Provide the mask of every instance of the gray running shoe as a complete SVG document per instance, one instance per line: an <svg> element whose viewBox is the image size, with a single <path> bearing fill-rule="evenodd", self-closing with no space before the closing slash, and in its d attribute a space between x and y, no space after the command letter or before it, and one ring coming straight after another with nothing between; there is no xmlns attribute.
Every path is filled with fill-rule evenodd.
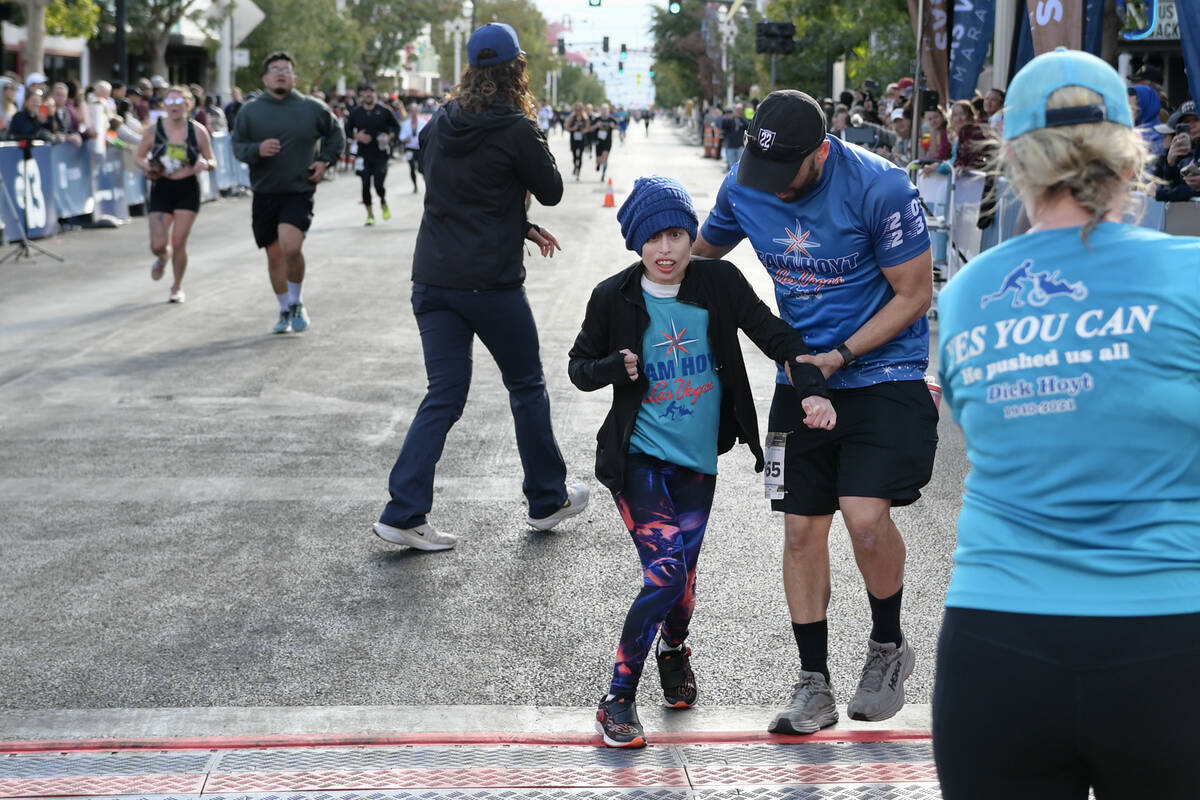
<svg viewBox="0 0 1200 800"><path fill-rule="evenodd" d="M291 326L293 332L304 332L309 326L309 318L303 303L297 302L289 306Z"/></svg>
<svg viewBox="0 0 1200 800"><path fill-rule="evenodd" d="M915 653L906 640L898 647L892 643L880 644L868 638L868 652L857 689L846 710L852 719L867 721L879 721L888 719L895 715L905 705L904 681L912 674L915 664Z"/></svg>
<svg viewBox="0 0 1200 800"><path fill-rule="evenodd" d="M427 523L408 529L397 528L377 521L373 526L373 530L379 538L394 544L405 545L419 550L430 551L448 550L454 548L458 541L456 536L438 531Z"/></svg>
<svg viewBox="0 0 1200 800"><path fill-rule="evenodd" d="M769 732L783 734L811 734L838 722L838 714L830 685L821 673L801 670L788 707L779 713L767 728Z"/></svg>
<svg viewBox="0 0 1200 800"><path fill-rule="evenodd" d="M584 511L589 503L589 489L585 483L577 483L566 486L567 501L563 506L548 516L541 518L528 517L527 521L530 526L539 531L549 530L559 523Z"/></svg>

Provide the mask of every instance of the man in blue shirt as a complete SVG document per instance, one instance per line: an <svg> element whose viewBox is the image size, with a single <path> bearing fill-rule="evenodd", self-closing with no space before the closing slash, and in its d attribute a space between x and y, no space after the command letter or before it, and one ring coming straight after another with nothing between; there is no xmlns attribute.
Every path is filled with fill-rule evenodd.
<svg viewBox="0 0 1200 800"><path fill-rule="evenodd" d="M800 677L789 705L770 723L771 732L806 735L838 720L829 674L827 610L831 592L828 539L833 514L840 507L868 593L873 618L866 664L847 713L854 719L881 720L893 716L904 705L904 681L913 670L916 656L901 633L900 614L905 554L904 540L891 518L890 507L913 503L931 476L937 437L937 412L923 377L928 363L929 326L925 316L932 300L932 264L929 239L919 199L906 174L885 159L826 135L826 117L817 101L801 91L775 91L760 104L747 135L745 152L722 186L693 250L697 256L720 258L746 237L773 279L780 316L803 334L831 388L839 422L833 431L807 431L799 405L781 371L772 406L769 431L787 434L784 462L784 496L771 506L785 514L784 587L801 661Z"/></svg>

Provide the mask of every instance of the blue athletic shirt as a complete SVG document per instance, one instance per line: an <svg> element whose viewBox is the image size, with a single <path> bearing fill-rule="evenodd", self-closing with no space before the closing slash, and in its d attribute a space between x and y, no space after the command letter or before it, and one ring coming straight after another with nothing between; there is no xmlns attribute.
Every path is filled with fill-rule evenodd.
<svg viewBox="0 0 1200 800"><path fill-rule="evenodd" d="M1200 239L1167 235L1124 224L1101 223L1083 244L1079 227L1024 234L982 254L960 271L939 294L940 375L945 399L964 432L971 466L959 521L955 569L946 602L948 606L1021 613L1109 616L1159 615L1200 612Z"/></svg>
<svg viewBox="0 0 1200 800"><path fill-rule="evenodd" d="M895 295L882 270L909 261L931 248L919 197L906 173L887 160L830 136L830 152L817 186L794 202L781 201L775 195L738 184L736 165L722 184L715 205L701 231L705 240L716 246L731 246L748 237L758 257L773 278L779 315L802 333L807 344L816 352L828 351L845 341ZM837 371L829 380L830 388L856 388L890 381L923 379L928 365L929 325L923 316L886 344L864 355L851 367ZM787 384L786 374L780 369L777 382Z"/></svg>
<svg viewBox="0 0 1200 800"><path fill-rule="evenodd" d="M650 384L638 415L629 452L646 454L700 473L716 475L721 402L721 388L708 339L708 310L678 301L673 297L656 297L644 291L643 295L650 318L650 324L643 339L641 366Z"/></svg>

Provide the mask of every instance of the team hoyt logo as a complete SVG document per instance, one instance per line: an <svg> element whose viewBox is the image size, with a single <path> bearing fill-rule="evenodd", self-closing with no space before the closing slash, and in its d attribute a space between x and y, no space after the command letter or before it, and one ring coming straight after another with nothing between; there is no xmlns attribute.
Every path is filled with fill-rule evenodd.
<svg viewBox="0 0 1200 800"><path fill-rule="evenodd" d="M1026 259L1015 269L1006 276L998 291L981 297L980 302L981 309L985 308L991 303L1002 299L1011 293L1011 308L1019 308L1028 304L1039 307L1046 305L1054 296L1067 296L1076 301L1082 301L1087 297L1088 291L1082 281L1068 282L1061 279L1060 271L1055 271L1052 275L1049 271L1033 272L1034 263L1033 259Z"/></svg>
<svg viewBox="0 0 1200 800"><path fill-rule="evenodd" d="M664 340L654 344L654 351L662 360L645 363L645 374L652 384L642 404L657 406L664 410L659 415L660 420L678 421L693 414L690 407L696 405L704 395L713 389L712 370L714 366L712 356L706 353L693 354L688 346L701 341L695 336L689 337L687 326L680 329L672 318L670 331L659 331Z"/></svg>

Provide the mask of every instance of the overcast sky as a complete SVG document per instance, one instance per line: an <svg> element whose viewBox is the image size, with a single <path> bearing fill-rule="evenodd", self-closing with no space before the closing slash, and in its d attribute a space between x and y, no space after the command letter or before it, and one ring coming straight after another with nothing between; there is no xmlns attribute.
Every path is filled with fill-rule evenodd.
<svg viewBox="0 0 1200 800"><path fill-rule="evenodd" d="M549 23L560 22L569 17L571 30L565 34L568 50L579 52L592 61L596 74L606 85L609 96L615 103L636 106L646 105L654 101L648 71L652 60L649 52L652 42L650 31L652 5L665 8L667 0L601 0L602 6L590 7L587 0L534 0ZM626 44L630 52L623 73L619 73L616 66L621 43ZM610 52L606 58L601 49L601 41L606 34L610 39ZM641 83L636 80L638 73L642 75Z"/></svg>

